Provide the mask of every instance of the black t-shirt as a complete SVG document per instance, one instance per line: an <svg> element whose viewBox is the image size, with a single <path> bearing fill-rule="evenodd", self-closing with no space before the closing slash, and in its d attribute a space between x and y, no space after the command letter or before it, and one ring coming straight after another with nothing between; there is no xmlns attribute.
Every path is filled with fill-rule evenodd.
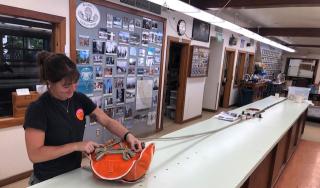
<svg viewBox="0 0 320 188"><path fill-rule="evenodd" d="M45 132L45 137L44 146L60 146L69 143L82 141L86 122L85 116L91 114L96 107L96 106L88 97L81 93L74 92L73 96L69 99L65 101L61 101L55 98L46 92L36 101L30 104L27 110L23 128L33 128L41 130ZM74 152L50 161L35 163L33 166L35 176L41 181L42 181L75 169L80 167L82 157L80 152Z"/></svg>

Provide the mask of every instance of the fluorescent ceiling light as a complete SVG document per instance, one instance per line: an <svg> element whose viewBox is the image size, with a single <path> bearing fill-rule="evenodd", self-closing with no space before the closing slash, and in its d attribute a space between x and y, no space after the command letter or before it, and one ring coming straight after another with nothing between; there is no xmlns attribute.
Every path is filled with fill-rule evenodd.
<svg viewBox="0 0 320 188"><path fill-rule="evenodd" d="M291 48L285 46L281 44L275 42L267 38L261 36L251 31L241 27L237 25L222 19L209 13L190 5L179 0L148 0L148 1L176 11L180 12L192 17L209 23L240 34L247 37L264 43L289 52L295 52L295 50Z"/></svg>

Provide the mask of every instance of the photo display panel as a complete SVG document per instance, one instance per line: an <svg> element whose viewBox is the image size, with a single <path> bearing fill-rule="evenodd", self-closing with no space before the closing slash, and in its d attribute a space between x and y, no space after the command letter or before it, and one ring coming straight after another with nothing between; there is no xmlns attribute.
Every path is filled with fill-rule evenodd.
<svg viewBox="0 0 320 188"><path fill-rule="evenodd" d="M150 18L132 14L122 11L95 4L88 3L83 1L77 1L76 22L76 59L77 65L80 75L78 91L83 93L90 97L107 115L123 124L132 132L136 135L145 135L155 131L156 127L159 86L163 35L163 22L150 19ZM85 133L85 139L90 139L102 143L111 136L102 126L87 117L87 125Z"/></svg>

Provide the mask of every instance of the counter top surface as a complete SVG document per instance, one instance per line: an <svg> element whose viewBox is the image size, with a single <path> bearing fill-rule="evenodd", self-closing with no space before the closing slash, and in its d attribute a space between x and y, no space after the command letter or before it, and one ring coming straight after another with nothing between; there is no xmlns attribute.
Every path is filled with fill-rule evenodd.
<svg viewBox="0 0 320 188"><path fill-rule="evenodd" d="M96 179L89 171L82 169L78 169L56 177L31 187L34 188L41 188L72 187L83 188L88 187L103 188L116 187L151 188L164 187L205 188L209 187L226 188L240 187L265 157L300 116L308 107L308 103L296 103L290 100L286 100L266 110L262 115L263 119L253 119L247 120L216 133L198 138L191 138L182 140L170 141L155 141L156 151L150 168L144 180L139 183L131 184L125 184L105 181ZM162 137L169 137L187 135L219 129L229 125L231 123L214 118L206 120L166 135ZM262 109L279 102L284 99L272 96L231 111L239 114L246 108L255 108Z"/></svg>

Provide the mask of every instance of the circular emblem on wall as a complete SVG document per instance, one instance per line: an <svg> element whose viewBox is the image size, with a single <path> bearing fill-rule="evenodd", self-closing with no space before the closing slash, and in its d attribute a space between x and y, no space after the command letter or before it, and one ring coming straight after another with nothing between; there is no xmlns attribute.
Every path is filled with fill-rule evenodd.
<svg viewBox="0 0 320 188"><path fill-rule="evenodd" d="M83 2L78 5L76 11L76 17L78 22L84 27L89 28L93 28L97 26L99 24L100 20L100 14L98 10L95 5L91 4L92 3Z"/></svg>

